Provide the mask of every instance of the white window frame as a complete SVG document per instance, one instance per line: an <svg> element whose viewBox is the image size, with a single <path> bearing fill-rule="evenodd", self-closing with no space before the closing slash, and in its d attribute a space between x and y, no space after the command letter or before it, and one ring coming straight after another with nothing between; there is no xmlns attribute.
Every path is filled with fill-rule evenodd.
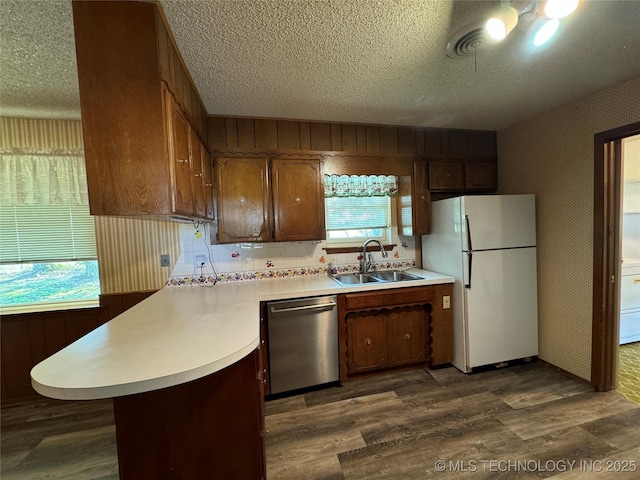
<svg viewBox="0 0 640 480"><path fill-rule="evenodd" d="M373 196L371 197L329 197L325 198L325 213L327 229L326 242L328 247L344 247L361 246L364 241L368 239L376 239L383 243L391 243L391 224L392 220L391 209L391 197L387 196ZM369 234L355 237L345 238L330 238L330 226L332 222L329 216L332 209L327 205L327 201L331 202L334 199L341 199L348 198L355 201L365 199L382 199L386 200L386 213L387 215L386 226L376 226L372 225L368 227L364 226L360 230L373 229L381 229L381 235Z"/></svg>

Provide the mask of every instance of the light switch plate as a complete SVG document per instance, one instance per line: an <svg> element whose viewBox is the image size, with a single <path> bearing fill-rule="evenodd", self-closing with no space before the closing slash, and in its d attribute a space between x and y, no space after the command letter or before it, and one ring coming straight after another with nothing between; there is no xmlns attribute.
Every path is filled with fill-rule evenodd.
<svg viewBox="0 0 640 480"><path fill-rule="evenodd" d="M447 309L451 308L451 297L449 296L443 296L443 309Z"/></svg>
<svg viewBox="0 0 640 480"><path fill-rule="evenodd" d="M168 254L161 254L160 257L160 265L164 267L165 266L170 266L170 255Z"/></svg>

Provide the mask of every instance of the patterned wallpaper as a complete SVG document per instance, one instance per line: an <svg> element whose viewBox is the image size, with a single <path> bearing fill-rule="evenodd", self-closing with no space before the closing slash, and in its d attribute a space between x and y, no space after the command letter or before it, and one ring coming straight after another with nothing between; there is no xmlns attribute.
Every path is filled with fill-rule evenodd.
<svg viewBox="0 0 640 480"><path fill-rule="evenodd" d="M160 254L169 254L172 265L176 263L180 254L179 224L175 222L107 217L95 217L97 249L101 290L103 294L161 289L171 273L171 267L160 267Z"/></svg>
<svg viewBox="0 0 640 480"><path fill-rule="evenodd" d="M590 379L591 350L593 241L593 213L594 163L593 140L596 133L640 121L640 76L611 87L592 93L564 106L498 132L498 165L500 193L534 193L537 197L539 321L540 358L585 379Z"/></svg>
<svg viewBox="0 0 640 480"><path fill-rule="evenodd" d="M50 153L59 151L68 152L83 151L83 144L81 122L76 120L54 120L19 118L0 117L0 151L5 152L18 151Z"/></svg>
<svg viewBox="0 0 640 480"><path fill-rule="evenodd" d="M163 287L171 272L171 267L160 267L160 254L169 253L173 265L177 262L180 252L180 245L178 231L179 227L177 223L134 219L95 217L97 254L98 258L101 289L101 293L118 293L159 289ZM10 118L2 117L0 121L0 151L10 152L16 149L29 152L76 151L82 155L83 147L81 122L77 120L57 120Z"/></svg>

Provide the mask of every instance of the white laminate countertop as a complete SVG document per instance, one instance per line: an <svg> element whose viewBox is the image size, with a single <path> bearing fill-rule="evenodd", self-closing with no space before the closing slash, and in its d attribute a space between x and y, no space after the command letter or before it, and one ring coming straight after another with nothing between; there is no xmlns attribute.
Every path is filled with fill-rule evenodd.
<svg viewBox="0 0 640 480"><path fill-rule="evenodd" d="M305 276L277 279L221 283L213 287L188 286L164 288L35 366L31 371L32 383L35 390L45 396L61 399L100 399L146 392L188 382L216 372L238 361L258 347L260 339L260 301L266 301L415 286L453 283L453 277L412 268L410 272L423 278L406 282L343 286L324 275Z"/></svg>

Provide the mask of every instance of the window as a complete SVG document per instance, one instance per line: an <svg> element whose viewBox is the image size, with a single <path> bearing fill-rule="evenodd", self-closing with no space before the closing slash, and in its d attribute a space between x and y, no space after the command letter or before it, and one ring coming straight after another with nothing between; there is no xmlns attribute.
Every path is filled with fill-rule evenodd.
<svg viewBox="0 0 640 480"><path fill-rule="evenodd" d="M385 242L390 242L391 218L391 196L397 194L397 179L392 176L335 176L325 175L325 208L327 239L327 245L361 245L363 240L373 238Z"/></svg>
<svg viewBox="0 0 640 480"><path fill-rule="evenodd" d="M325 198L325 206L327 237L327 244L333 244L356 243L361 244L363 239L374 238L384 242L389 242L390 212L390 197L335 197Z"/></svg>
<svg viewBox="0 0 640 480"><path fill-rule="evenodd" d="M94 223L89 211L84 160L81 152L48 151L39 144L37 148L9 148L3 143L0 158L2 173L0 199L0 302L3 312L63 309L96 304L100 293ZM35 130L46 140L48 132L57 130L45 121L38 121L39 128ZM69 138L68 131L73 122L66 122L67 135L55 135L63 138ZM19 138L34 137L20 131ZM10 121L15 119L2 119L4 129ZM15 130L5 129L3 141L8 137L7 133ZM26 126L23 119L17 126Z"/></svg>

